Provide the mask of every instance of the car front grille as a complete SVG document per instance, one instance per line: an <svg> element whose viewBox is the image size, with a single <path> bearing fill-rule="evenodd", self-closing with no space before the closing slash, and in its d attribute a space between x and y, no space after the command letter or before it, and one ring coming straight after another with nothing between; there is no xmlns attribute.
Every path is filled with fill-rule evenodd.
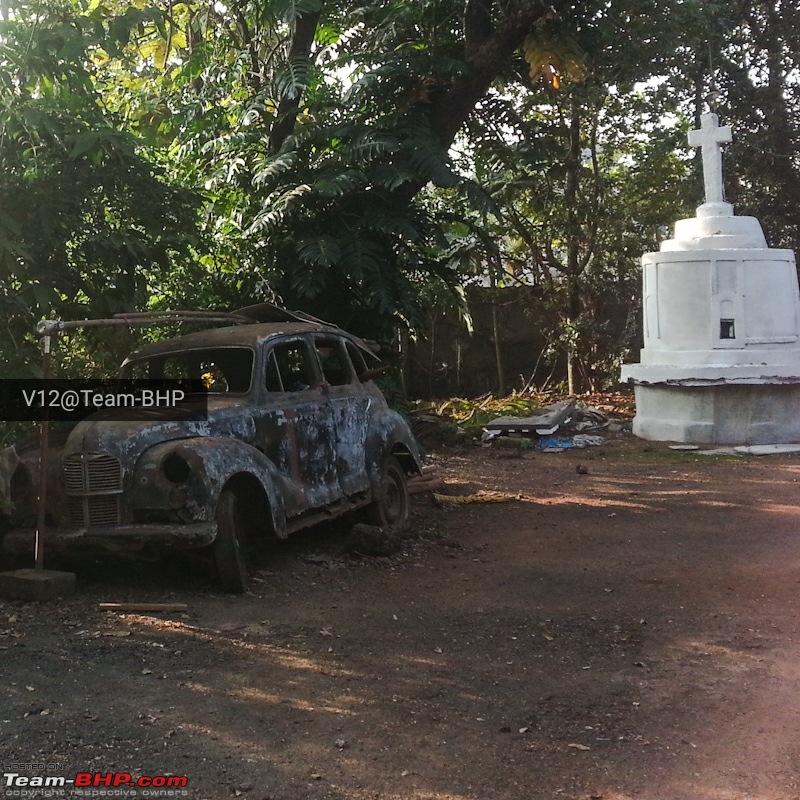
<svg viewBox="0 0 800 800"><path fill-rule="evenodd" d="M119 496L110 496L82 497L68 496L68 515L70 524L77 527L85 527L105 525L115 525L120 523Z"/></svg>
<svg viewBox="0 0 800 800"><path fill-rule="evenodd" d="M62 462L65 480L65 488L68 494L100 494L120 492L122 488L122 469L119 460L110 455L103 453L80 452L66 456Z"/></svg>
<svg viewBox="0 0 800 800"><path fill-rule="evenodd" d="M120 506L119 497L122 491L122 481L123 473L120 461L107 453L79 452L64 457L62 464L69 522L72 525L82 527L119 524L120 520Z"/></svg>

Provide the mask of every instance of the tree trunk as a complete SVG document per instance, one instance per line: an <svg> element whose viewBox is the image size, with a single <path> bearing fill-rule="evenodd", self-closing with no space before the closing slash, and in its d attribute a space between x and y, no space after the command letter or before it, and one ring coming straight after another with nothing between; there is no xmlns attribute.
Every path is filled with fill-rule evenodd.
<svg viewBox="0 0 800 800"><path fill-rule="evenodd" d="M570 100L569 138L564 197L567 210L568 235L566 267L567 277L567 323L570 333L570 340L567 353L567 374L569 395L575 394L577 386L575 371L576 345L572 330L581 313L580 260L581 234L580 222L576 210L578 200L579 172L581 166L580 107L577 99L573 93Z"/></svg>
<svg viewBox="0 0 800 800"><path fill-rule="evenodd" d="M399 326L397 329L398 354L399 368L399 375L403 400L407 400L410 374L409 341L407 331Z"/></svg>
<svg viewBox="0 0 800 800"><path fill-rule="evenodd" d="M498 16L497 5L491 0L467 0L464 15L464 58L466 69L431 98L425 93L418 106L424 106L431 122L432 129L444 151L448 150L476 105L480 101L528 36L540 26L573 6L568 0L537 0L520 4L520 10L506 15L495 25L492 20ZM423 183L409 181L395 191L399 203L408 204L423 187Z"/></svg>
<svg viewBox="0 0 800 800"><path fill-rule="evenodd" d="M567 390L569 395L575 395L575 354L571 344L569 344L567 352L566 364L567 374ZM571 327L571 320L567 320L568 325Z"/></svg>
<svg viewBox="0 0 800 800"><path fill-rule="evenodd" d="M461 396L462 370L462 341L459 331L456 336L456 395Z"/></svg>
<svg viewBox="0 0 800 800"><path fill-rule="evenodd" d="M269 146L270 152L274 153L278 151L286 138L292 134L296 125L296 119L301 98L299 94L294 97L282 97L278 105L275 121L272 126L269 138ZM299 59L309 59L321 13L321 11L316 11L299 16L296 21L292 39L287 58L290 63Z"/></svg>
<svg viewBox="0 0 800 800"><path fill-rule="evenodd" d="M498 385L498 392L501 396L505 394L506 388L504 365L500 335L500 330L497 306L497 289L496 276L493 268L490 267L490 284L492 291L492 301L491 305L492 325Z"/></svg>

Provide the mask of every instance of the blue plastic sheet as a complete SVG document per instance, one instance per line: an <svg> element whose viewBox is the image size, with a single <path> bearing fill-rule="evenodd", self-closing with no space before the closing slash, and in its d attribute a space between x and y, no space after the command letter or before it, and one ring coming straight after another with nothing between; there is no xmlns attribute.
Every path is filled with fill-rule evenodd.
<svg viewBox="0 0 800 800"><path fill-rule="evenodd" d="M563 436L546 436L540 438L538 442L538 446L543 449L567 449L572 448L575 446L571 437Z"/></svg>

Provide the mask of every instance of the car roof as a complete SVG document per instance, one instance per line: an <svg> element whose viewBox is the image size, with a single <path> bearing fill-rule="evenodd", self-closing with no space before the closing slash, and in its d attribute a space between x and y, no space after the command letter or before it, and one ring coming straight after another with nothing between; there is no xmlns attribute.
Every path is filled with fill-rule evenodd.
<svg viewBox="0 0 800 800"><path fill-rule="evenodd" d="M346 338L374 359L378 358L365 341L334 326L315 323L293 322L262 323L246 324L200 331L142 346L129 355L126 361L135 359L144 358L191 349L225 347L253 347L270 338L282 335L318 333L338 335Z"/></svg>

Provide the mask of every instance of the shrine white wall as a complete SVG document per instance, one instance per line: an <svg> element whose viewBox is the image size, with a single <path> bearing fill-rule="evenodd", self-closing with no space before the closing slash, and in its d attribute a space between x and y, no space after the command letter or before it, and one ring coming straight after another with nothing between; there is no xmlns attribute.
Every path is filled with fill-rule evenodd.
<svg viewBox="0 0 800 800"><path fill-rule="evenodd" d="M742 385L724 383L717 385L689 386L683 385L677 386L663 382L649 385L636 385L636 414L633 425L633 433L641 438L653 441L669 441L700 444L723 444L727 445L792 443L800 441L800 416L797 411L800 398L800 386L795 384L765 383Z"/></svg>
<svg viewBox="0 0 800 800"><path fill-rule="evenodd" d="M622 379L634 385L637 411L632 431L644 439L685 442L732 444L768 444L800 441L800 293L793 251L768 248L758 219L734 216L733 207L722 199L720 143L730 140L730 129L717 128L716 115L703 115L702 130L692 132L690 142L702 147L707 202L698 208L696 217L676 222L674 238L662 243L660 251L642 256L644 345L640 353L640 363L623 366Z"/></svg>
<svg viewBox="0 0 800 800"><path fill-rule="evenodd" d="M708 250L650 253L643 257L643 292L644 346L640 354L641 364L769 364L777 358L784 363L800 363L798 336L800 329L800 300L794 256L790 250Z"/></svg>

